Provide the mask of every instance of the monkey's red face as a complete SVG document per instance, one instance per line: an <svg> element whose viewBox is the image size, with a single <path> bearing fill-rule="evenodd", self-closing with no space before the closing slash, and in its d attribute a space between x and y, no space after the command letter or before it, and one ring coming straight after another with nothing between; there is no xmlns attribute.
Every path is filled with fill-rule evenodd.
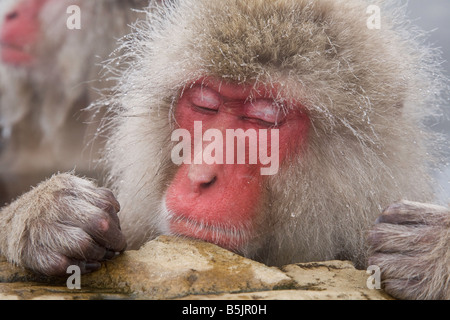
<svg viewBox="0 0 450 320"><path fill-rule="evenodd" d="M18 66L23 65L29 65L33 63L33 56L31 52L33 48L38 41L40 30L39 14L43 6L49 0L22 0L10 11L6 15L0 32L1 54L1 58L4 63Z"/></svg>
<svg viewBox="0 0 450 320"><path fill-rule="evenodd" d="M169 224L170 232L205 240L233 250L239 250L253 235L258 214L265 199L265 190L267 177L277 173L279 164L283 164L290 154L299 152L299 148L306 140L309 127L309 118L300 108L283 108L280 101L274 101L272 97L278 96L275 90L256 89L252 86L241 86L204 79L195 83L183 92L177 104L175 118L177 125L193 138L189 143L191 152L184 155L186 160L180 166L167 190L165 203L170 215ZM240 144L238 135L232 136L240 130L242 134ZM268 158L277 164L269 164ZM267 170L270 165L276 170ZM216 161L207 160L208 156Z"/></svg>

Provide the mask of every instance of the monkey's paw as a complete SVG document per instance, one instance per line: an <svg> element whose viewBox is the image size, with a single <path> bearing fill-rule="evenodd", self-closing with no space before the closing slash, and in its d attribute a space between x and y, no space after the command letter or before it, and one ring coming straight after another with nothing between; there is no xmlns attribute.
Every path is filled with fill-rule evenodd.
<svg viewBox="0 0 450 320"><path fill-rule="evenodd" d="M405 201L401 201L388 207L377 220L375 225L369 233L368 241L370 249L368 265L377 265L380 269L385 291L397 298L404 299L450 299L450 213L448 209L439 206Z"/></svg>
<svg viewBox="0 0 450 320"><path fill-rule="evenodd" d="M103 188L98 188L90 181L66 173L54 176L17 200L11 207L14 212L11 234L17 235L16 239L9 237L9 254L5 255L18 264L43 274L50 275L66 275L67 268L71 265L78 265L82 273L86 273L98 270L101 266L100 262L112 258L126 249L126 241L121 231L119 220L117 214L120 209L119 204L110 190Z"/></svg>

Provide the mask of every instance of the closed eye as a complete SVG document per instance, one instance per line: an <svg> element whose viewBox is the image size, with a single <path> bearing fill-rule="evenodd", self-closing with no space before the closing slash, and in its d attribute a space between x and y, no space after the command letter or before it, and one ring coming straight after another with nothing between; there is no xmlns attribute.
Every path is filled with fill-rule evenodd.
<svg viewBox="0 0 450 320"><path fill-rule="evenodd" d="M199 106L195 105L192 105L194 111L199 112L205 114L216 114L218 113L218 109L213 109L206 107Z"/></svg>
<svg viewBox="0 0 450 320"><path fill-rule="evenodd" d="M214 91L206 87L198 86L191 89L189 93L189 98L190 102L196 112L197 111L203 113L217 113L221 102L220 96Z"/></svg>
<svg viewBox="0 0 450 320"><path fill-rule="evenodd" d="M263 120L259 118L256 118L244 116L240 118L242 120L257 124L258 125L270 128L273 128L281 126L284 123L280 122L274 123L275 122L270 122Z"/></svg>
<svg viewBox="0 0 450 320"><path fill-rule="evenodd" d="M250 121L254 121L266 126L278 126L283 123L286 117L282 109L273 100L267 99L259 99L248 103L247 103L244 109L244 118Z"/></svg>

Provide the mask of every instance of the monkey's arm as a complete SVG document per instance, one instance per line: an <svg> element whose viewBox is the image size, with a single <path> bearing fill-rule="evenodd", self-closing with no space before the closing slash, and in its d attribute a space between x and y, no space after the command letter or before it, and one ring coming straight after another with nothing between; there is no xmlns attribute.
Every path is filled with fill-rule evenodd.
<svg viewBox="0 0 450 320"><path fill-rule="evenodd" d="M450 212L446 207L403 201L388 207L377 220L369 235L369 244L371 251L368 265L376 265L380 267L385 290L395 297L403 299L450 299Z"/></svg>
<svg viewBox="0 0 450 320"><path fill-rule="evenodd" d="M119 220L117 216L120 206L110 191L103 188L98 188L90 181L67 174L59 174L42 183L8 206L3 208L0 213L0 251L10 262L47 275L65 275L68 265L78 265L83 273L94 271L100 268L100 261L114 257L116 253L124 250L126 246L126 241L120 230Z"/></svg>

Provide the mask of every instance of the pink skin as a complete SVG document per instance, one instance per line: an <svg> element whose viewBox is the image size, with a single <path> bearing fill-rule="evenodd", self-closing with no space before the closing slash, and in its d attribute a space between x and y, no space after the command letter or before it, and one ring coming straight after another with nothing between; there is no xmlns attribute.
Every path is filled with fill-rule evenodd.
<svg viewBox="0 0 450 320"><path fill-rule="evenodd" d="M39 40L40 28L39 13L48 0L22 0L9 12L5 16L4 22L1 28L0 35L1 52L0 53L1 58L4 63L16 66L28 66L34 63L34 58L30 51Z"/></svg>
<svg viewBox="0 0 450 320"><path fill-rule="evenodd" d="M263 188L266 177L260 174L261 163L253 164L195 164L181 164L166 193L166 205L172 216L169 223L171 232L205 240L232 250L239 250L248 240L253 230L253 223L264 194ZM202 79L187 88L179 99L175 115L176 121L180 128L187 129L194 137L194 121L201 121L203 133L209 129L219 129L225 138L225 129L255 129L269 129L268 137L271 129L279 129L279 158L281 166L289 153L298 153L298 147L302 145L306 139L310 124L307 115L297 106L287 113L279 112L270 97L276 95L263 89L255 91L253 87L222 83L213 79ZM268 151L272 150L270 138L268 139ZM248 160L248 145L245 154ZM203 148L208 145L204 141Z"/></svg>

